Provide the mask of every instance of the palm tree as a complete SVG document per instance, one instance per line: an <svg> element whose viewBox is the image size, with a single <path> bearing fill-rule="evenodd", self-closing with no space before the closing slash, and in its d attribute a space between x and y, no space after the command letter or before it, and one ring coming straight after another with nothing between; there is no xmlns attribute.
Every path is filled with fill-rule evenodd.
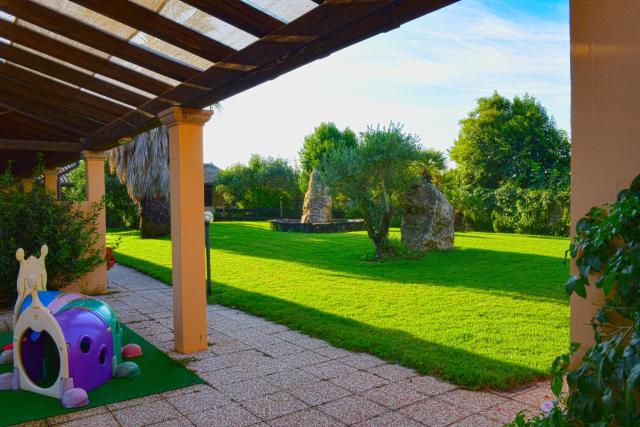
<svg viewBox="0 0 640 427"><path fill-rule="evenodd" d="M428 177L430 182L431 181L438 186L446 169L446 156L442 151L430 148L421 151L418 159L413 163L412 168L415 173L426 178Z"/></svg>
<svg viewBox="0 0 640 427"><path fill-rule="evenodd" d="M111 172L116 174L122 183L126 185L129 195L137 205L140 218L140 232L142 237L155 237L170 234L169 191L168 136L165 126L161 126L136 136L130 143L119 146L110 151L109 162Z"/></svg>

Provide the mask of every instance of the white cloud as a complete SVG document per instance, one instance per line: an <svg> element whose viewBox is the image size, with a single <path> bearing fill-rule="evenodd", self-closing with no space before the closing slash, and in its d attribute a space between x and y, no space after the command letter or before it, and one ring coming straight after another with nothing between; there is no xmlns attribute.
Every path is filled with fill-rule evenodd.
<svg viewBox="0 0 640 427"><path fill-rule="evenodd" d="M406 130L420 135L425 145L443 149L450 147L457 134L458 123L474 106L475 100L496 90L509 97L527 92L538 97L563 128L569 128L569 57L568 22L548 22L528 15L516 14L505 19L478 1L466 1L453 5L408 24L398 29L342 51L223 102L223 112L206 126L205 159L224 167L236 162L246 162L251 153L295 159L304 137L320 122L329 120L361 132L368 124L387 123L391 120L403 122Z"/></svg>

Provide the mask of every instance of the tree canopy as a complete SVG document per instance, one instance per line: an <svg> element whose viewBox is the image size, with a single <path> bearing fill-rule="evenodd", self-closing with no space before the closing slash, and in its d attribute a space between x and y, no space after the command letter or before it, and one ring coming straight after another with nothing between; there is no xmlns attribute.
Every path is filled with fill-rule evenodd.
<svg viewBox="0 0 640 427"><path fill-rule="evenodd" d="M554 120L535 97L527 95L510 100L495 92L492 96L479 98L475 109L469 113L468 117L460 121L461 127L458 137L450 151L451 160L456 161L464 182L486 188L496 189L505 181L511 182L521 188L547 188L551 186L568 182L570 166L570 143L566 132L558 128Z"/></svg>
<svg viewBox="0 0 640 427"><path fill-rule="evenodd" d="M223 195L226 201L242 208L278 208L281 200L286 208L292 208L299 195L297 183L298 173L290 166L286 160L280 158L264 157L254 154L250 159L247 165L236 164L220 172L217 182L216 191Z"/></svg>
<svg viewBox="0 0 640 427"><path fill-rule="evenodd" d="M340 148L352 148L356 146L357 140L357 136L351 129L347 128L341 131L333 122L322 123L314 129L313 133L305 137L303 146L299 153L301 170L300 179L300 184L302 191L306 191L310 175L313 169L320 168L327 153Z"/></svg>
<svg viewBox="0 0 640 427"><path fill-rule="evenodd" d="M352 147L342 147L328 153L324 159L321 168L325 181L332 192L344 194L356 204L362 213L367 229L368 235L375 245L377 260L387 256L391 249L388 240L388 233L394 210L399 207L401 198L417 178L411 167L412 163L420 158L420 149L417 136L404 132L402 125L392 123L387 127L370 127L360 135L359 141Z"/></svg>

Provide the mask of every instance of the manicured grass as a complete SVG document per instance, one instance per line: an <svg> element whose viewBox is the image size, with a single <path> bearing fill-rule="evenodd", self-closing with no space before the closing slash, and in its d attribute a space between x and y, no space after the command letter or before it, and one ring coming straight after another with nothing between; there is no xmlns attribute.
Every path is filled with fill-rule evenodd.
<svg viewBox="0 0 640 427"><path fill-rule="evenodd" d="M365 255L373 249L365 233L325 234L303 234L271 232L267 223L213 223L212 228L212 263L214 291L211 301L238 308L284 324L347 349L367 352L415 369L424 374L433 374L470 388L507 388L545 376L554 357L568 349L569 306L563 288L569 270L562 260L569 239L490 233L460 233L456 235L456 250L432 253L419 260L392 260L381 263L371 262ZM147 273L167 283L171 282L171 252L169 239L141 240L135 232L110 233L110 238L122 237L121 245L116 252L117 261Z"/></svg>
<svg viewBox="0 0 640 427"><path fill-rule="evenodd" d="M143 348L143 356L133 360L139 365L141 372L139 376L133 378L113 379L88 393L90 401L89 405L78 409L64 409L58 399L24 391L0 391L0 426L6 426L74 412L108 404L164 392L203 383L197 375L169 357L160 350L126 327L124 327L123 343L138 343ZM10 343L13 337L12 333L0 333L0 347ZM0 365L0 373L12 371L13 365Z"/></svg>

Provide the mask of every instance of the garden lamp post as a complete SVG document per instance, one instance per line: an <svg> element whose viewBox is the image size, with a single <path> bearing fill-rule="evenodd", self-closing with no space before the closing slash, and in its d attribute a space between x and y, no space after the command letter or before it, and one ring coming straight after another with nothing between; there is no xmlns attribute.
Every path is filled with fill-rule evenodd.
<svg viewBox="0 0 640 427"><path fill-rule="evenodd" d="M206 257L206 286L207 296L211 296L211 279L210 256L210 235L209 231L210 227L210 223L213 222L214 216L211 211L204 211L205 235Z"/></svg>

